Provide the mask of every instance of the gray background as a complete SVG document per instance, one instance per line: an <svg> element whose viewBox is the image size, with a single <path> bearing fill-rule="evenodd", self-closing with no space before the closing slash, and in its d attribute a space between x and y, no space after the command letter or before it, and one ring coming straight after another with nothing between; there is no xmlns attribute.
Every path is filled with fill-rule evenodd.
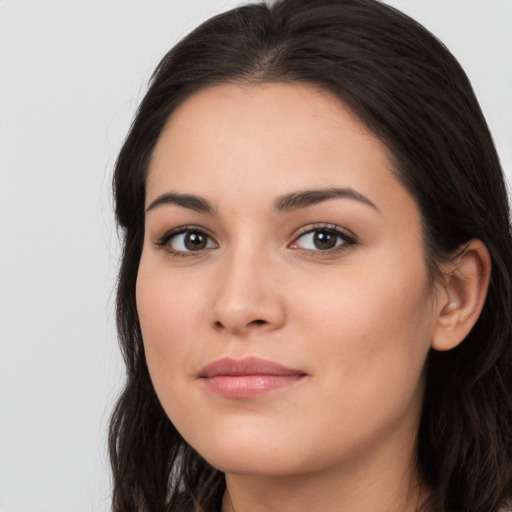
<svg viewBox="0 0 512 512"><path fill-rule="evenodd" d="M9 512L108 511L109 477L106 455L106 423L122 378L113 317L115 272L118 261L118 243L113 223L109 185L116 155L153 68L170 46L206 17L238 4L238 0L60 0L0 0L0 507ZM507 175L512 178L512 0L392 0L388 1L413 16L439 36L461 61L472 81L490 125Z"/></svg>

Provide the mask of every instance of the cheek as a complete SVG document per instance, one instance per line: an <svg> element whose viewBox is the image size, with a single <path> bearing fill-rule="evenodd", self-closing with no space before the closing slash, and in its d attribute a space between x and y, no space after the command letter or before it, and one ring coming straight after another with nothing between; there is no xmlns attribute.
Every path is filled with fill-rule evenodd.
<svg viewBox="0 0 512 512"><path fill-rule="evenodd" d="M348 439L356 445L358 439L372 439L376 432L385 431L405 417L414 418L420 412L423 390L423 369L430 345L432 322L431 308L425 281L420 271L402 278L395 276L370 276L355 280L345 279L343 287L337 287L313 301L305 295L302 300L304 311L308 311L309 332L315 332L314 358L319 364L317 374L322 376L323 406L328 403L333 412L324 427L329 436L343 444Z"/></svg>
<svg viewBox="0 0 512 512"><path fill-rule="evenodd" d="M198 319L197 309L199 297L193 288L187 287L177 279L170 280L166 275L165 270L151 262L145 261L143 256L139 269L136 290L136 300L142 335L146 360L152 383L159 400L169 417L173 417L177 410L182 422L194 421L195 413L194 407L187 391L193 376L194 358L200 356L200 350L190 341L194 338L189 335L197 325Z"/></svg>
<svg viewBox="0 0 512 512"><path fill-rule="evenodd" d="M200 295L176 279L170 280L166 275L165 269L145 260L143 255L139 269L136 288L136 301L146 357L152 379L158 389L158 382L161 375L173 375L173 368L182 367L192 349L187 335L197 324L197 306Z"/></svg>
<svg viewBox="0 0 512 512"><path fill-rule="evenodd" d="M338 375L350 380L353 386L376 390L379 386L375 383L387 381L398 386L406 384L414 387L420 376L429 349L434 325L433 302L431 298L423 265L418 264L407 272L398 272L374 266L375 271L367 271L365 275L347 276L337 284L333 283L329 286L324 286L322 294L317 293L313 301L313 292L302 294L302 322L308 322L308 330L315 333L320 342L315 349L322 354L321 360L331 368L340 370Z"/></svg>

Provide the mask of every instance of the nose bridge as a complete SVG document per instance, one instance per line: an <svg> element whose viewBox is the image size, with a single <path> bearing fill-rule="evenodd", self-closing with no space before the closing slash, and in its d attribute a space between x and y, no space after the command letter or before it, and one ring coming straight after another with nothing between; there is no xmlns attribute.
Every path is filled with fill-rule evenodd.
<svg viewBox="0 0 512 512"><path fill-rule="evenodd" d="M217 286L210 313L210 321L215 327L238 333L257 328L278 328L284 320L284 310L280 295L275 283L276 263L263 244L245 237L236 243L228 250L219 273Z"/></svg>

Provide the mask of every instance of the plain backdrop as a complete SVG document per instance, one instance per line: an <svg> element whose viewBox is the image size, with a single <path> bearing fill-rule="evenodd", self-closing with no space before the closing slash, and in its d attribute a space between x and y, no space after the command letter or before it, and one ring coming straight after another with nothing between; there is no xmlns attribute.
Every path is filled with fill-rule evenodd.
<svg viewBox="0 0 512 512"><path fill-rule="evenodd" d="M197 24L209 16L238 4L238 0L0 0L0 508L8 512L109 511L109 477L106 453L106 424L123 376L114 327L114 294L119 245L113 222L110 186L113 164L136 107L145 90L150 73L167 50ZM443 40L458 58L471 79L493 133L507 176L512 177L512 0L388 0L393 5L412 15Z"/></svg>

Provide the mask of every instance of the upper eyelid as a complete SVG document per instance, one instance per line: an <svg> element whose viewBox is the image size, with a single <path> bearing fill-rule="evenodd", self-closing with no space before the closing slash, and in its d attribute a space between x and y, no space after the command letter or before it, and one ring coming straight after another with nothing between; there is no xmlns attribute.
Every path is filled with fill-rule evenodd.
<svg viewBox="0 0 512 512"><path fill-rule="evenodd" d="M218 243L213 235L208 229L195 225L182 225L184 226L179 226L166 231L162 236L157 237L156 244L158 245L162 245L170 240L171 237L188 232L199 232L207 236L211 239L217 244Z"/></svg>
<svg viewBox="0 0 512 512"><path fill-rule="evenodd" d="M353 241L357 241L357 237L350 229L328 222L317 222L302 226L294 231L289 237L292 241L286 244L288 245L292 243L302 236L315 231L330 230ZM156 245L162 245L168 242L171 237L190 231L195 231L200 232L207 236L218 245L220 245L215 236L209 229L196 225L182 225L168 230L161 236L158 237L156 241Z"/></svg>
<svg viewBox="0 0 512 512"><path fill-rule="evenodd" d="M352 231L347 228L335 224L329 223L314 223L303 226L297 230L290 236L295 240L301 236L315 231L330 230L338 233L352 239L356 240L357 236Z"/></svg>
<svg viewBox="0 0 512 512"><path fill-rule="evenodd" d="M292 241L287 244L288 248L319 257L331 255L345 251L351 247L358 245L359 241L355 234L351 231L338 225L329 224L320 224L304 226L301 231L293 237ZM324 249L315 249L300 247L299 239L318 231L331 231L343 241L332 248Z"/></svg>

